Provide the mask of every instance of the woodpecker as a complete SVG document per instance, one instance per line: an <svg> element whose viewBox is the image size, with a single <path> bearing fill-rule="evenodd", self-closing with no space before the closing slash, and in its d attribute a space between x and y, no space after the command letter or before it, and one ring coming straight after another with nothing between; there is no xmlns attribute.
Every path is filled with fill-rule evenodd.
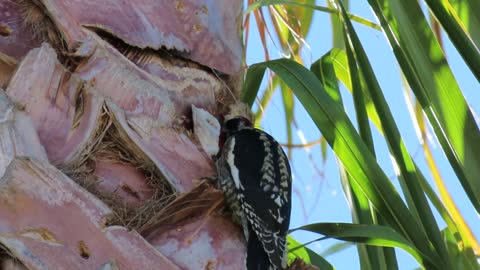
<svg viewBox="0 0 480 270"><path fill-rule="evenodd" d="M217 186L223 191L227 205L232 213L233 220L242 225L247 244L247 254L246 265L248 270L278 270L286 268L286 238L290 220L291 202L291 171L288 159L279 143L270 135L263 131L255 128L249 120L243 117L234 117L225 121L222 130L221 147L216 162L218 177Z"/></svg>

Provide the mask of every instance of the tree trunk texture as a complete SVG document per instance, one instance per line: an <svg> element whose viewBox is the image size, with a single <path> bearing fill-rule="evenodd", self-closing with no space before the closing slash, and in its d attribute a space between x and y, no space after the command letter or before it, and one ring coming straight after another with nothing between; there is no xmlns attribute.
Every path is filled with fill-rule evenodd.
<svg viewBox="0 0 480 270"><path fill-rule="evenodd" d="M238 94L242 70L241 20L243 2L239 0L142 0L132 1L110 0L0 0L0 143L0 263L6 269L245 269L245 243L240 229L223 210L222 194L205 183L202 178L216 175L212 160L202 149L193 131L191 105L202 108L219 117Z"/></svg>

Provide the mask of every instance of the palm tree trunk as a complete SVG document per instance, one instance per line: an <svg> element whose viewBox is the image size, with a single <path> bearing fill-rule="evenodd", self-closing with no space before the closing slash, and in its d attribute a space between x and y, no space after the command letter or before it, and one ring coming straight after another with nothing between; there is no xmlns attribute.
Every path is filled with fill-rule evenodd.
<svg viewBox="0 0 480 270"><path fill-rule="evenodd" d="M0 93L0 242L3 250L0 254L4 267L25 267L29 269L245 269L245 244L240 229L222 211L222 194L199 180L215 175L212 161L200 146L192 128L191 104L219 116L237 93L242 66L242 48L240 40L242 0L130 1L17 0L0 3L0 86L4 88Z"/></svg>

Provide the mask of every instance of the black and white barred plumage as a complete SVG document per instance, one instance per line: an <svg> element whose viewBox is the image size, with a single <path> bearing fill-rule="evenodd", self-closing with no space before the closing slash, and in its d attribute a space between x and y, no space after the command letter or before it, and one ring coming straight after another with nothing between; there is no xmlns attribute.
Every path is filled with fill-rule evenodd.
<svg viewBox="0 0 480 270"><path fill-rule="evenodd" d="M291 200L291 172L288 160L279 143L270 135L260 130L253 128L248 120L238 117L227 121L222 130L225 136L225 141L220 151L216 164L219 177L218 184L220 188L224 193L227 204L232 212L234 220L242 225L248 243L247 248L247 270L277 270L286 268L286 258L285 254L286 238L290 220Z"/></svg>

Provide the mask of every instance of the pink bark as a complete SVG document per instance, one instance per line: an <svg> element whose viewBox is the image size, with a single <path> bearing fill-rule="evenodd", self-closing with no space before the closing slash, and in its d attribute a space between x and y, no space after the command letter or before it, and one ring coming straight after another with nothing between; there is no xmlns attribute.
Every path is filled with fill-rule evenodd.
<svg viewBox="0 0 480 270"><path fill-rule="evenodd" d="M72 75L58 62L55 51L45 42L42 47L32 50L20 64L7 89L8 96L15 102L24 106L26 111L33 121L41 141L47 152L50 162L55 165L63 165L68 164L77 159L88 146L95 133L103 103L103 98L90 92L88 85L83 85L82 81ZM83 95L81 99L83 103L83 112L80 117L78 125L74 126L76 104L79 94Z"/></svg>
<svg viewBox="0 0 480 270"><path fill-rule="evenodd" d="M230 222L225 217L217 216L209 216L198 219L189 219L185 222L176 225L158 235L154 234L150 235L147 240L166 256L182 268L191 270L204 269L245 269L245 258L246 252L243 236L238 228L232 227Z"/></svg>
<svg viewBox="0 0 480 270"><path fill-rule="evenodd" d="M0 243L30 269L183 269L245 269L245 243L239 227L215 210L222 197L221 193L211 188L198 190L194 180L215 175L212 161L199 145L192 133L191 104L217 114L217 105L225 91L223 82L213 75L210 68L231 75L241 71L242 48L239 33L242 2L237 0L186 0L164 1L146 0L134 2L115 0L36 0L56 28L49 31L61 34L68 52L61 52L62 61L67 60L71 73L60 63L54 50L47 43L31 51L19 65L6 91L9 97L26 112L16 109L0 95ZM127 144L126 151L130 153L132 146L150 166L150 160L181 195L158 215L153 215L152 222L140 230L153 247L138 234L119 227L106 227L105 220L112 212L104 203L83 189L49 163L64 168L82 159L92 149L95 136L105 127L100 124L104 107ZM18 6L11 0L0 4L0 73L0 87L8 81L18 60L39 43L30 28L24 28ZM95 163L94 175L99 179L99 192L115 193L126 203L139 206L151 197L152 192L146 183L144 174L130 164L118 164L113 161L92 158ZM134 48L152 48L148 57L131 61L91 30L105 30ZM155 50L166 47L173 56L162 58Z"/></svg>
<svg viewBox="0 0 480 270"><path fill-rule="evenodd" d="M46 162L25 158L16 158L10 164L0 182L1 195L0 200L0 242L5 246L30 269L64 269L67 265L69 269L101 269L102 265L112 262L116 262L121 269L178 269L175 265L145 241L141 236L122 227L105 227L106 216L112 213L110 209L100 201L80 187L58 170Z"/></svg>
<svg viewBox="0 0 480 270"><path fill-rule="evenodd" d="M87 54L93 52L85 62L76 69L74 74L94 86L95 91L106 98L108 107L120 127L133 141L155 164L166 178L180 192L189 190L192 186L192 180L198 179L215 174L212 163L198 144L193 142L191 138L185 134L184 122L191 118L191 104L212 110L216 109L215 96L220 91L221 85L219 81L203 71L188 67L178 67L165 63L163 74L173 74L162 78L151 75L130 62L107 43L92 36L91 40L79 49L79 54Z"/></svg>
<svg viewBox="0 0 480 270"><path fill-rule="evenodd" d="M121 201L132 206L140 205L148 200L153 194L153 190L147 184L145 175L132 165L123 163L117 163L106 160L102 160L101 158L96 158L96 165L94 174L98 179L98 190L104 193L114 194L119 197Z"/></svg>
<svg viewBox="0 0 480 270"><path fill-rule="evenodd" d="M90 26L94 28L103 30L114 35L133 47L159 49L163 47L181 52L186 58L228 74L233 74L241 70L241 62L242 52L240 36L238 31L242 16L241 9L243 2L236 0L186 0L164 1L146 0L133 2L129 1L111 0L100 1L92 0L77 1L73 0L40 0L43 4L72 51L79 42L84 40L85 34L81 26Z"/></svg>
<svg viewBox="0 0 480 270"><path fill-rule="evenodd" d="M16 66L16 62L7 62L2 60L0 55L0 87L5 88L10 80L11 76L12 76Z"/></svg>
<svg viewBox="0 0 480 270"><path fill-rule="evenodd" d="M25 24L21 11L22 6L17 1L12 0L0 1L0 59L2 58L1 53L12 59L18 60L27 54L30 49L37 47L41 44L41 41L34 35L33 28Z"/></svg>
<svg viewBox="0 0 480 270"><path fill-rule="evenodd" d="M17 156L28 156L43 160L48 160L47 156L44 149L41 144L36 132L30 119L24 112L18 110L5 94L1 88L0 90L0 179L4 174L5 170L12 160Z"/></svg>
<svg viewBox="0 0 480 270"><path fill-rule="evenodd" d="M35 126L46 148L50 149L49 158L59 151L66 148L69 142L80 144L75 138L75 127L71 132L75 111L75 86L81 83L88 86L88 95L84 100L98 106L85 106L79 126L95 126L104 100L117 128L126 134L141 151L151 159L166 178L180 192L189 191L194 185L194 180L215 174L212 162L187 132L185 122L190 118L191 102L200 107L215 110L215 95L220 89L220 82L201 71L184 67L184 72L178 72L178 67L166 66L165 73L176 71L178 75L161 78L152 75L137 67L116 51L108 44L93 37L90 44L85 43L81 50L91 46L93 53L78 67L74 73L69 75L58 62L52 49L47 44L32 51L21 64L10 85L7 92L16 102L24 105L26 110L34 120ZM179 264L186 269L195 269L199 265L222 268L235 264L237 269L244 269L244 245L239 228L231 223L228 217L209 216L202 219L201 226L193 218L194 226L187 223L172 223L176 226L184 226L184 232L167 229L159 224L151 228L149 238L158 250L171 251L173 238L180 243L172 253L168 253L168 258L177 263L181 261L178 254L195 254L201 257ZM57 221L54 225L49 225L52 209L33 200L29 202L34 212L20 213L32 222L39 222L40 226L51 226L48 232L35 231L35 237L53 232L67 235L66 231L78 231L86 240L68 240L70 247L91 246L86 232L80 232L88 220L78 219L71 225ZM115 190L125 183L135 191L141 191L146 185L141 176L123 167L114 173L100 161L97 165L96 175L105 182L99 187L105 191ZM94 133L94 129L84 128L78 130L86 146ZM84 261L70 258L66 255L67 261L57 262L66 265L76 265ZM29 250L35 254L49 254L52 250ZM25 82L19 80L29 72L32 79ZM20 217L6 216L7 220L15 220L22 221ZM90 212L93 205L81 207ZM137 203L148 197L148 190ZM135 177L126 177L125 169ZM128 202L128 196L120 194L122 198ZM43 69L33 68L43 63ZM58 187L59 192L64 192L65 187ZM193 245L186 245L184 241L192 241ZM20 257L22 261L27 260L26 265L29 259ZM104 247L96 252L101 254ZM39 194L49 194L40 190ZM193 90L197 95L190 96ZM67 158L73 154L64 154ZM101 237L93 233L94 238ZM203 254L205 248L210 250ZM69 214L62 212L60 216ZM191 231L195 227L195 232Z"/></svg>
<svg viewBox="0 0 480 270"><path fill-rule="evenodd" d="M166 256L184 269L192 270L201 269L245 269L245 243L238 225L233 225L229 217L223 214L218 208L223 206L223 194L210 186L205 182L200 182L190 191L182 194L166 207L152 218L148 223L138 230L147 240Z"/></svg>

